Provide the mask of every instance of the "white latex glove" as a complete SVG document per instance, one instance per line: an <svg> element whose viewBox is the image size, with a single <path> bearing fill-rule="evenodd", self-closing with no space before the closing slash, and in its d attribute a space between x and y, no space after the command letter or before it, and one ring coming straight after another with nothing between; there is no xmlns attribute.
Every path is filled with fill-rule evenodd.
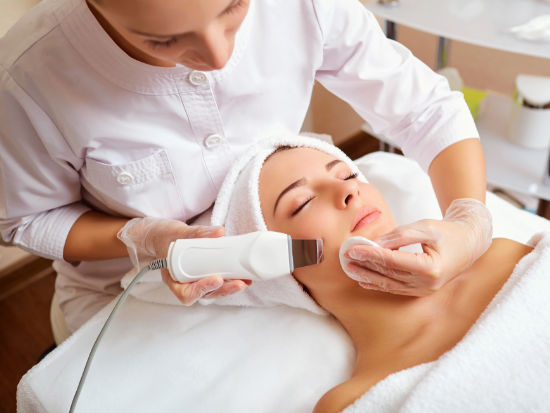
<svg viewBox="0 0 550 413"><path fill-rule="evenodd" d="M466 270L488 249L492 241L492 216L484 204L474 199L458 199L453 202L448 209L443 220L422 220L412 224L399 227L374 241L383 248L360 245L350 248L344 255L351 262L344 267L344 271L364 288L404 295L421 296L429 295ZM398 248L421 242L424 253L412 253L398 250Z"/></svg>
<svg viewBox="0 0 550 413"><path fill-rule="evenodd" d="M117 236L127 247L132 262L139 270L155 259L166 258L170 243L178 239L201 238L213 238L223 236L225 227L189 226L180 221L160 218L146 217L132 219L120 230ZM173 280L166 268L161 270L163 281L183 304L188 306L193 304L200 298L214 299L237 293L245 289L252 282L248 280L236 280L224 281L221 276L211 276L192 283L180 283Z"/></svg>

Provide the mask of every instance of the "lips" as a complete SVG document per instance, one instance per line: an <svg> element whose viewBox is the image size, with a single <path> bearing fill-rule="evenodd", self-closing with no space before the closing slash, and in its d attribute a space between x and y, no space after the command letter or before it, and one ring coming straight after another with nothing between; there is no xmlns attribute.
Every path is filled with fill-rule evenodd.
<svg viewBox="0 0 550 413"><path fill-rule="evenodd" d="M367 205L358 211L355 216L351 224L350 231L352 233L376 220L380 217L381 213L379 209L371 205Z"/></svg>

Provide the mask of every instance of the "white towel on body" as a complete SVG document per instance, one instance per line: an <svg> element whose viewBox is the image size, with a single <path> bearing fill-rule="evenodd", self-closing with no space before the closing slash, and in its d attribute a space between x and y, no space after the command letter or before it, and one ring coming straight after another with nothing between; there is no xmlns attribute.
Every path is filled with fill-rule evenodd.
<svg viewBox="0 0 550 413"><path fill-rule="evenodd" d="M510 278L467 334L457 345L434 362L424 364L390 375L367 392L353 404L344 409L344 413L434 412L482 412L486 413L525 412L550 412L550 232L535 235L528 244L536 248L519 262Z"/></svg>
<svg viewBox="0 0 550 413"><path fill-rule="evenodd" d="M261 169L267 157L281 146L314 148L346 163L361 180L367 181L354 162L339 149L332 145L319 139L309 137L288 135L289 136L275 136L259 141L234 163L224 181L217 197L211 219L211 225L226 227L226 236L240 235L252 232L268 230L261 211L259 195L259 178ZM256 307L270 307L282 305L305 309L319 315L327 314L325 310L316 304L293 277L289 274L277 279L266 281L256 281L240 293L214 300L202 299L198 301L205 306L211 304ZM159 270L145 275L142 282L134 287L132 295L143 300L155 303L180 305L179 301L161 282ZM122 281L122 286L126 288L135 275L135 270L127 274Z"/></svg>

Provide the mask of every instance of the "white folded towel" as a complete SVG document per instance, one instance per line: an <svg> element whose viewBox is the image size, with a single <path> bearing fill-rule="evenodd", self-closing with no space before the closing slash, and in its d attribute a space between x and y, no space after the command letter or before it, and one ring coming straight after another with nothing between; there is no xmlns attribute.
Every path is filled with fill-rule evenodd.
<svg viewBox="0 0 550 413"><path fill-rule="evenodd" d="M510 32L515 34L519 39L537 42L550 42L550 13L545 15L541 15L534 18L524 24L511 28Z"/></svg>
<svg viewBox="0 0 550 413"><path fill-rule="evenodd" d="M234 163L224 181L217 198L211 219L211 225L226 227L226 236L233 236L258 231L267 231L267 227L263 218L259 198L259 174L266 158L281 146L302 147L312 148L328 154L346 163L361 181L368 182L355 163L340 150L333 145L322 140L327 138L321 134L320 139L302 136L289 135L271 137L259 141ZM205 306L211 304L256 307L271 307L282 305L305 309L316 314L325 315L326 311L316 304L290 274L277 279L266 281L256 281L240 293L214 300L202 299L198 301ZM136 285L131 294L145 301L162 304L180 305L179 301L162 283L159 271L152 271L144 276L141 282ZM135 275L135 269L126 275L122 281L123 289L127 287Z"/></svg>
<svg viewBox="0 0 550 413"><path fill-rule="evenodd" d="M533 237L528 245L536 245L534 250L519 262L510 278L467 334L457 345L434 362L424 364L390 375L367 392L353 404L345 409L343 413L434 412L482 412L486 413L521 412L550 412L550 307L548 303L550 292L550 231Z"/></svg>

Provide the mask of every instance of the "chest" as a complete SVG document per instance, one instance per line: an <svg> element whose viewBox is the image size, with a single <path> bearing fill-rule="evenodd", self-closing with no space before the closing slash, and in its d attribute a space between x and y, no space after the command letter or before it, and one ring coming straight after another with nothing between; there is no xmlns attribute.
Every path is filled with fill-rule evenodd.
<svg viewBox="0 0 550 413"><path fill-rule="evenodd" d="M84 199L103 212L128 216L158 216L186 220L209 208L213 202L232 163L255 142L267 136L299 132L308 108L316 71L323 61L318 23L310 2L253 1L250 12L238 33L231 59L223 69L192 77L187 68L155 68L133 61L120 50L111 47L111 40L89 44L90 32L95 30L86 7L77 8L72 15L42 41L41 46L52 55L36 74L17 73L35 65L32 54L24 54L14 70L14 76L21 78L26 91L46 113L58 130L59 136L40 136L50 152L79 172Z"/></svg>
<svg viewBox="0 0 550 413"><path fill-rule="evenodd" d="M68 146L66 158L80 171L85 200L108 213L115 213L127 216L161 216L175 219L186 220L209 208L214 201L228 171L234 161L259 139L276 134L298 134L307 110L313 84L314 70L302 76L288 76L288 72L300 62L288 63L283 71L267 78L256 64L244 56L236 69L220 82L205 83L196 87L182 86L176 93L160 95L146 95L119 88L112 94L113 84L91 71L88 75L95 78L93 82L79 85L76 92L85 105L68 105L51 108L53 117ZM55 91L58 97L63 93L72 94L74 99L75 89L67 84L65 89Z"/></svg>
<svg viewBox="0 0 550 413"><path fill-rule="evenodd" d="M435 301L433 308L427 310L437 315L431 322L419 327L415 335L408 340L388 347L395 350L386 351L379 349L370 349L371 354L380 354L379 360L372 360L370 365L365 364L357 366L356 372L360 382L364 383L364 392L391 374L422 364L436 361L447 352L453 349L468 333L509 278L520 259L529 252L531 248L506 240L496 240L488 252L483 256L466 272L458 276L452 283L445 299Z"/></svg>

